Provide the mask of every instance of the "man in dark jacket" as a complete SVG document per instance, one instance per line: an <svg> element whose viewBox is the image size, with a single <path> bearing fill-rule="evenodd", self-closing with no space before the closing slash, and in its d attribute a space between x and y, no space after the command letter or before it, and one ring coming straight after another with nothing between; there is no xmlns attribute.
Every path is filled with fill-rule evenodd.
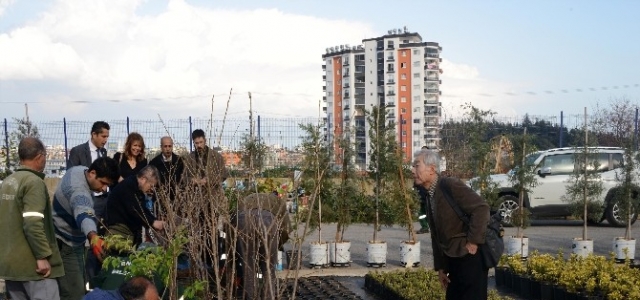
<svg viewBox="0 0 640 300"><path fill-rule="evenodd" d="M84 300L159 300L159 295L157 289L149 279L141 276L136 276L123 283L118 290L103 290L98 288L85 295Z"/></svg>
<svg viewBox="0 0 640 300"><path fill-rule="evenodd" d="M151 193L158 181L158 170L153 166L148 165L141 170L136 176L131 176L119 183L109 195L106 213L107 234L118 234L132 240L136 247L142 242L142 227L152 227L157 230L163 230L164 226L164 222L157 219L147 207L145 204L145 195Z"/></svg>
<svg viewBox="0 0 640 300"><path fill-rule="evenodd" d="M277 278L275 273L277 261L277 253L289 239L289 234L292 230L285 201L271 193L254 193L239 201L237 214L232 219L232 224L236 226L238 237L236 247L241 265L239 269L239 274L242 278L242 299L274 299L278 292L276 285Z"/></svg>
<svg viewBox="0 0 640 300"><path fill-rule="evenodd" d="M423 190L421 201L425 202L431 230L431 236L434 260L434 268L438 272L441 285L446 289L446 300L487 299L487 285L488 269L484 265L478 245L484 243L485 232L489 219L489 205L476 193L461 181L455 178L439 178L439 172L440 158L436 151L422 149L414 154L413 175L416 186ZM470 219L469 226L466 226L446 199L440 185L446 185L451 193L451 197Z"/></svg>
<svg viewBox="0 0 640 300"><path fill-rule="evenodd" d="M160 187L159 192L169 197L170 201L174 199L176 194L176 189L181 181L184 168L184 164L182 158L177 155L173 152L173 141L171 137L167 136L161 138L161 154L152 159L149 164L154 166L158 169L160 177Z"/></svg>

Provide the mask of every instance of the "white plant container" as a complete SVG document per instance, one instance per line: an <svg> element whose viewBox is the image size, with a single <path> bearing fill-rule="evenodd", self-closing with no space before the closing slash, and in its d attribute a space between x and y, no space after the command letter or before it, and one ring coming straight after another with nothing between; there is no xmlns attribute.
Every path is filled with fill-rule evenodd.
<svg viewBox="0 0 640 300"><path fill-rule="evenodd" d="M582 257L585 257L593 253L593 240L584 240L581 238L574 238L572 242L572 253Z"/></svg>
<svg viewBox="0 0 640 300"><path fill-rule="evenodd" d="M328 243L324 242L310 242L310 267L325 267L329 264L328 259Z"/></svg>
<svg viewBox="0 0 640 300"><path fill-rule="evenodd" d="M411 242L409 241L401 241L400 253L401 259L400 261L402 266L407 267L415 267L419 265L420 261L420 241Z"/></svg>
<svg viewBox="0 0 640 300"><path fill-rule="evenodd" d="M351 242L347 241L344 241L339 243L335 242L329 242L329 260L332 265L349 265L351 262L351 254L350 252Z"/></svg>
<svg viewBox="0 0 640 300"><path fill-rule="evenodd" d="M369 241L367 245L367 262L368 266L374 266L381 267L386 266L387 247L387 243L384 241Z"/></svg>
<svg viewBox="0 0 640 300"><path fill-rule="evenodd" d="M519 237L509 236L506 240L505 250L508 256L519 255L524 259L528 257L529 239L528 237L524 237L520 238Z"/></svg>
<svg viewBox="0 0 640 300"><path fill-rule="evenodd" d="M623 237L617 237L613 239L613 251L615 254L615 259L620 262L625 261L627 257L633 261L635 256L636 240L632 238L630 239L626 239Z"/></svg>

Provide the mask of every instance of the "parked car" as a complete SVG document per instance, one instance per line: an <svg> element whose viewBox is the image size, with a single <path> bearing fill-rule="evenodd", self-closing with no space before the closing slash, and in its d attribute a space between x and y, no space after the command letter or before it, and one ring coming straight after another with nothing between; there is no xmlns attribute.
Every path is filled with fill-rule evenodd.
<svg viewBox="0 0 640 300"><path fill-rule="evenodd" d="M574 156L579 150L575 148L556 148L534 153L528 156L526 162L533 165L538 176L537 180L538 184L532 191L524 196L524 206L529 210L533 217L566 217L571 215L569 204L561 199L566 193L566 188L576 166ZM604 212L601 218L594 220L587 220L593 223L599 223L606 219L611 225L621 227L626 225L620 214L620 209L614 193L620 184L619 178L624 164L624 149L615 147L594 147L589 149L597 154L598 164L598 170L604 189L600 197L603 203ZM509 174L491 175L491 180L498 185L498 200L492 210L502 213L504 225L511 225L511 214L519 208L518 193L514 188L509 180ZM640 185L637 185L632 196L637 202L640 193ZM634 211L632 217L633 223L637 218L638 212Z"/></svg>

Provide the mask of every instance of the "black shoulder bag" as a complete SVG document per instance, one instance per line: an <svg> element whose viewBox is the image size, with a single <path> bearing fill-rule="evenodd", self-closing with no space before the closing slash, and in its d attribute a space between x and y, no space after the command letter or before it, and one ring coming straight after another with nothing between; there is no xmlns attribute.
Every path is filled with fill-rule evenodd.
<svg viewBox="0 0 640 300"><path fill-rule="evenodd" d="M490 216L490 217L485 236L485 242L479 245L480 254L482 256L485 267L490 268L497 266L501 256L502 256L504 249L504 243L503 238L504 234L504 230L501 223L502 218L501 214L498 212ZM450 187L441 180L439 184L442 192L449 204L468 228L470 222L469 217L464 213L456 202L452 198Z"/></svg>

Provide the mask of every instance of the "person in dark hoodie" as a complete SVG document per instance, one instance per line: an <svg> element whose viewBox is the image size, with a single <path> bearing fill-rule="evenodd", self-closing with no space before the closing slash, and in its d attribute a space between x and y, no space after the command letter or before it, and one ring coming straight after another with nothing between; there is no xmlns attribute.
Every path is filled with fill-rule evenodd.
<svg viewBox="0 0 640 300"><path fill-rule="evenodd" d="M133 241L134 246L138 246L142 241L142 231L143 227L152 228L159 231L164 230L164 221L158 220L148 208L145 204L145 195L152 193L154 188L158 182L159 175L158 171L154 166L148 165L141 170L136 176L130 176L118 184L109 195L106 212L106 217L107 235L116 234L121 235Z"/></svg>

